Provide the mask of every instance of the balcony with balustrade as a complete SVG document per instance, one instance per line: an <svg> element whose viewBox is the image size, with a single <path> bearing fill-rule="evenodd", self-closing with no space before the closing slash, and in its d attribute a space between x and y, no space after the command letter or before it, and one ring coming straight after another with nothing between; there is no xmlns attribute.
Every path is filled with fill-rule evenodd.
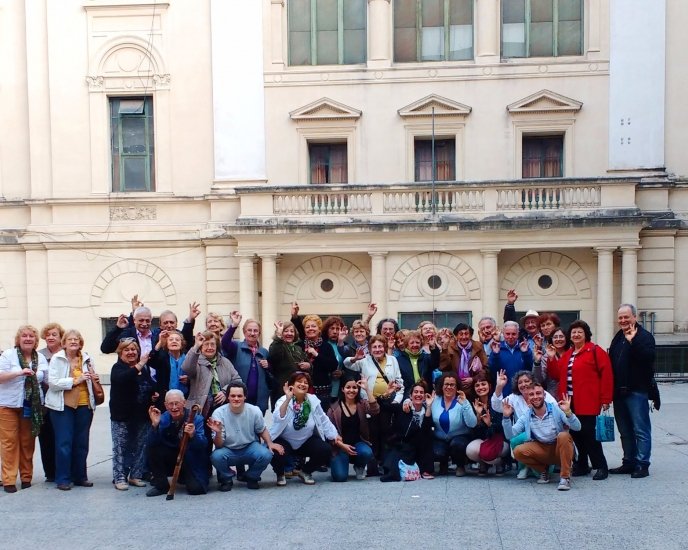
<svg viewBox="0 0 688 550"><path fill-rule="evenodd" d="M315 226L338 227L369 225L447 224L460 223L473 225L490 224L509 225L541 222L570 224L574 221L600 224L619 223L644 217L636 202L636 188L639 178L555 178L503 181L381 184L356 184L240 187L235 189L240 201L240 212L235 225L236 229L256 227L277 226L282 229Z"/></svg>

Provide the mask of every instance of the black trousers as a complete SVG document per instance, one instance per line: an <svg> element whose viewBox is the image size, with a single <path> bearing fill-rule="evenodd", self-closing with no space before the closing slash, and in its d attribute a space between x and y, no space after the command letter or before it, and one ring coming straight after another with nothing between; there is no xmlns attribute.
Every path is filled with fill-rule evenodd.
<svg viewBox="0 0 688 550"><path fill-rule="evenodd" d="M285 454L274 453L271 464L276 475L279 476L284 475L285 467L285 460L288 456L306 458L310 459L302 466L302 471L306 473L311 474L320 467L329 465L332 455L332 448L330 444L321 439L320 435L314 434L297 449L293 449L287 440L279 436L274 442L283 446L285 450Z"/></svg>
<svg viewBox="0 0 688 550"><path fill-rule="evenodd" d="M580 431L571 430L570 432L578 451L578 457L575 463L579 468L588 469L588 459L589 457L593 469L607 468L607 462L603 452L602 443L596 440L595 428L596 424L596 415L576 415L580 421L582 426Z"/></svg>
<svg viewBox="0 0 688 550"><path fill-rule="evenodd" d="M149 445L148 450L148 463L152 476L151 484L165 493L169 490L169 483L167 478L173 474L178 454L178 450L162 445ZM178 482L184 484L189 495L202 495L207 493L207 489L192 475L191 469L183 462Z"/></svg>
<svg viewBox="0 0 688 550"><path fill-rule="evenodd" d="M55 442L55 436L53 426L50 417L50 409L43 408L43 423L38 436L42 463L46 479L55 480L56 465Z"/></svg>

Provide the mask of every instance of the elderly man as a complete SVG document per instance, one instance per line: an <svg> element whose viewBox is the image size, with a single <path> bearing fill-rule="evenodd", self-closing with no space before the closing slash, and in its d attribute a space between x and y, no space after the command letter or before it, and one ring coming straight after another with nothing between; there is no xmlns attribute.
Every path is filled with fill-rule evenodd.
<svg viewBox="0 0 688 550"><path fill-rule="evenodd" d="M150 353L156 346L161 331L176 331L178 323L177 316L170 310L163 311L159 317L160 328L151 330L152 322L152 312L139 301L137 295L132 298L133 313L129 318L123 314L119 315L115 328L106 335L101 345L101 352L105 354L114 353L121 339L129 337L136 338L140 348L142 357ZM194 337L193 331L196 317L201 313L197 303L193 302L189 306L189 315L184 322L181 332L187 344L187 352L193 343Z"/></svg>
<svg viewBox="0 0 688 550"><path fill-rule="evenodd" d="M452 372L457 375L461 386L460 388L471 401L473 397L473 379L480 371L487 375L487 367L488 359L480 342L472 340L470 328L466 323L458 323L452 332L456 338L456 347L449 347L441 352L440 361L440 372Z"/></svg>
<svg viewBox="0 0 688 550"><path fill-rule="evenodd" d="M165 410L164 414L152 405L149 409L149 417L151 421L152 429L148 447L148 464L152 474L151 487L145 495L152 497L166 494L169 489L168 477L174 471L182 437L186 434L189 438L179 478L190 495L199 495L207 493L209 482L206 453L207 440L203 428L203 419L200 413L195 416L192 423L188 421L190 413L186 408L183 392L173 389L168 391L165 397Z"/></svg>
<svg viewBox="0 0 688 550"><path fill-rule="evenodd" d="M480 319L478 326L478 335L481 342L485 353L488 358L492 351L491 347L491 343L494 338L497 331L497 322L493 317L485 316Z"/></svg>
<svg viewBox="0 0 688 550"><path fill-rule="evenodd" d="M524 370L531 371L533 367L533 354L527 342L524 338L519 344L519 325L514 321L505 321L502 331L504 339L503 343L492 339L491 346L492 352L489 357L488 361L490 374L494 384L497 374L500 370L504 370L509 380L520 370ZM508 384L503 391L504 398L511 393L511 389Z"/></svg>
<svg viewBox="0 0 688 550"><path fill-rule="evenodd" d="M229 383L227 389L228 403L215 410L206 423L212 431L215 448L211 456L211 462L218 472L219 490L225 492L230 491L233 485L233 473L229 466L248 466L245 476L247 489L259 489L258 480L271 461L274 453L285 454L282 446L272 442L264 421L264 415L257 406L246 403L246 385L239 381ZM261 439L267 446L260 445Z"/></svg>
<svg viewBox="0 0 688 550"><path fill-rule="evenodd" d="M614 337L609 349L614 378L614 395L613 400L615 416L623 449L622 466L608 470L612 474L631 474L631 478L643 478L649 475L651 447L651 425L649 415L648 394L653 382L655 354L655 340L652 334L646 330L637 322L635 305L623 304L618 308L617 317L620 329Z"/></svg>

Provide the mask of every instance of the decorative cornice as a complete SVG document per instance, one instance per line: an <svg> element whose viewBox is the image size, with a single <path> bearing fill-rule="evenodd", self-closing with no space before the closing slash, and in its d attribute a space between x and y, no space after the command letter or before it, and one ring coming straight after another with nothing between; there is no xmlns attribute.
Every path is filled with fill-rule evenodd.
<svg viewBox="0 0 688 550"><path fill-rule="evenodd" d="M289 113L291 119L297 121L334 120L357 120L363 113L359 110L328 98L324 97Z"/></svg>
<svg viewBox="0 0 688 550"><path fill-rule="evenodd" d="M434 107L434 117L465 117L470 114L472 107L466 105L435 94L431 94L398 110L398 114L403 118L432 117Z"/></svg>
<svg viewBox="0 0 688 550"><path fill-rule="evenodd" d="M574 113L579 111L582 107L583 103L578 101L556 93L549 90L544 89L540 91L508 105L507 110L512 114L530 114L553 113Z"/></svg>

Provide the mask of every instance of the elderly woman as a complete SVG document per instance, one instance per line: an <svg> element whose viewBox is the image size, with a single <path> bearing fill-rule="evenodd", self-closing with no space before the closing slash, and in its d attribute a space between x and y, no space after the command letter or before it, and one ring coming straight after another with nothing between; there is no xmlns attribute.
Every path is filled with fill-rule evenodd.
<svg viewBox="0 0 688 550"><path fill-rule="evenodd" d="M338 318L328 318L326 326L318 315L307 315L302 318L295 316L291 317L302 339L304 349L311 363L311 370L312 382L315 394L319 398L322 408L326 411L330 404L333 387L333 380L338 380L342 373L341 363L346 354L343 346L339 346L339 338L340 328L343 322L337 322Z"/></svg>
<svg viewBox="0 0 688 550"><path fill-rule="evenodd" d="M206 331L212 332L220 339L227 328L225 322L223 318L219 313L209 312L206 316Z"/></svg>
<svg viewBox="0 0 688 550"><path fill-rule="evenodd" d="M423 340L423 344L422 348L426 353L430 353L432 349L436 346L437 340L437 335L438 331L434 323L428 320L425 320L420 323L417 330L420 332Z"/></svg>
<svg viewBox="0 0 688 550"><path fill-rule="evenodd" d="M477 419L477 424L472 433L473 439L466 448L466 455L469 460L479 463L478 475L483 476L487 475L490 465L495 465L495 476L503 475L504 471L503 459L509 456L510 447L503 434L502 421L502 414L494 410L491 405L491 385L485 373L479 373L474 377L473 386L473 391L476 396L473 405ZM486 456L485 452L491 452L492 456ZM489 445L489 449L485 449L485 444Z"/></svg>
<svg viewBox="0 0 688 550"><path fill-rule="evenodd" d="M605 480L608 476L608 468L601 444L596 438L596 417L603 410L608 410L613 398L613 375L609 356L601 347L593 343L591 329L585 321L577 320L569 325L568 336L572 346L561 358L556 358L556 351L553 345L547 346L548 372L551 377L559 381L559 395L568 395L572 403L571 408L582 424L580 431L572 431L574 442L578 450L578 457L573 466L572 475L581 476L589 474L588 456L593 469L597 469L592 480Z"/></svg>
<svg viewBox="0 0 688 550"><path fill-rule="evenodd" d="M537 347L534 351L533 375L542 383L547 392L553 395L557 395L559 382L548 374L548 355L541 349ZM548 337L547 342L552 344L555 350L555 354L558 359L569 349L570 345L568 338L563 329L556 327Z"/></svg>
<svg viewBox="0 0 688 550"><path fill-rule="evenodd" d="M473 393L473 378L480 373L487 375L488 371L487 367L488 359L483 347L479 341L472 340L469 325L460 322L454 329L453 333L456 339L455 343L441 352L440 361L440 372L453 372L458 376L460 383L460 388L467 396L469 400L475 397Z"/></svg>
<svg viewBox="0 0 688 550"><path fill-rule="evenodd" d="M464 392L458 389L460 379L454 372L443 373L437 383L438 390L442 393L434 399L431 409L434 428L433 451L434 456L440 463L440 473L446 475L448 468L448 460L450 457L456 468L455 476L460 477L465 476L466 449L472 438L472 429L477 425L477 419L474 411Z"/></svg>
<svg viewBox="0 0 688 550"><path fill-rule="evenodd" d="M341 482L348 481L349 463L353 464L357 480L365 479L365 467L373 457L372 445L369 430L369 418L374 418L380 411L379 404L367 385L367 379L345 378L341 389L339 399L332 404L327 414L330 419L342 437L344 445L336 452L331 461L331 467L332 481ZM360 395L362 391L367 395L367 399L363 400Z"/></svg>
<svg viewBox="0 0 688 550"><path fill-rule="evenodd" d="M283 387L291 375L298 370L309 371L311 366L305 351L301 348L295 325L290 321L285 322L277 321L275 325L275 333L268 352L268 362L274 378L273 387L271 391L271 400L273 411L277 400L283 395Z"/></svg>
<svg viewBox="0 0 688 550"><path fill-rule="evenodd" d="M395 336L400 330L399 326L396 320L391 318L384 318L378 322L376 329L376 334L384 337L387 342L388 346L387 352L391 354L395 348Z"/></svg>
<svg viewBox="0 0 688 550"><path fill-rule="evenodd" d="M368 340L370 336L370 330L369 325L362 320L355 320L352 324L351 330L354 341L354 345L353 347L354 351L360 348L363 348L364 352L368 353Z"/></svg>
<svg viewBox="0 0 688 550"><path fill-rule="evenodd" d="M51 420L50 419L50 409L44 408L44 415L42 427L38 437L40 446L41 459L47 483L55 481L55 437ZM38 350L46 359L49 362L53 355L62 349L62 339L64 335L64 330L62 326L57 323L49 323L41 329L40 336L46 342L46 347ZM48 390L48 374L46 371L46 377L41 385L44 395Z"/></svg>
<svg viewBox="0 0 688 550"><path fill-rule="evenodd" d="M435 395L426 393L426 386L424 381L418 381L412 386L409 401L403 407L391 400L396 390L391 384L388 394L380 398L379 402L382 409L391 411L393 415L392 425L388 442L388 448L385 454L383 464L384 473L379 480L383 482L401 481L399 466L400 460L408 465L417 464L423 477L427 479L433 478L432 435L432 405Z"/></svg>
<svg viewBox="0 0 688 550"><path fill-rule="evenodd" d="M189 351L182 365L182 371L188 375L190 386L189 398L186 405L189 409L196 404L201 405L203 416L207 418L212 411L226 402L227 395L224 389L231 381L241 381L241 378L231 362L219 353L219 338L214 332L206 331L196 335L195 344Z"/></svg>
<svg viewBox="0 0 688 550"><path fill-rule="evenodd" d="M184 337L180 331L175 329L162 331L159 338L148 359L148 365L155 374L156 384L156 392L159 396L156 405L159 410L164 412L165 394L170 389L180 390L186 398L189 393L189 384L188 375L183 372L182 367L186 354L187 344Z"/></svg>
<svg viewBox="0 0 688 550"><path fill-rule="evenodd" d="M135 337L121 339L116 351L119 360L112 366L109 408L110 408L113 455L113 482L116 489L122 491L128 490L128 486L143 487L147 485L142 480L145 469L146 444L149 432L148 409L158 398L147 362L148 358L147 353L140 358L140 349Z"/></svg>
<svg viewBox="0 0 688 550"><path fill-rule="evenodd" d="M429 388L432 384L435 371L438 371L440 363L440 349L438 345L432 348L430 353L427 353L422 350L422 338L419 331L407 331L406 338L400 352L400 349L395 350L394 355L398 363L405 390L405 397L409 397L411 389L414 383L420 380L425 380Z"/></svg>
<svg viewBox="0 0 688 550"><path fill-rule="evenodd" d="M243 330L244 339L238 342L233 340L233 336L242 319L242 315L234 310L230 314L231 325L222 337L221 343L223 355L230 360L247 387L246 402L250 404L258 406L264 415L267 409L271 386L273 382L272 375L268 369L268 351L260 345L261 330L261 324L251 318L244 323Z"/></svg>
<svg viewBox="0 0 688 550"><path fill-rule="evenodd" d="M284 395L277 403L273 415L273 422L270 428L270 435L274 443L281 444L286 452L282 455L275 453L271 462L274 471L277 477L277 486L286 486L285 469L285 461L290 457L308 458L297 476L306 484L312 486L315 482L311 474L321 467L329 464L331 458L333 447L344 449L346 445L338 433L336 428L324 412L319 399L308 391L311 384L310 376L306 373L297 370L283 387Z"/></svg>
<svg viewBox="0 0 688 550"><path fill-rule="evenodd" d="M0 357L0 455L2 463L2 479L5 493L15 493L18 472L22 489L30 488L33 474L33 456L36 437L40 431L42 422L42 393L40 385L46 374L48 366L44 356L36 352L39 339L38 330L30 325L22 325L17 331L14 342L15 346L4 351Z"/></svg>
<svg viewBox="0 0 688 550"><path fill-rule="evenodd" d="M100 381L89 355L82 352L84 341L80 333L75 330L68 330L63 337L62 344L64 349L51 356L49 370L49 389L46 395L46 407L52 411L50 417L54 428L56 447L56 480L58 490L70 490L72 486L92 487L93 483L87 479L87 458L89 450L89 433L96 405L93 391L92 380Z"/></svg>

